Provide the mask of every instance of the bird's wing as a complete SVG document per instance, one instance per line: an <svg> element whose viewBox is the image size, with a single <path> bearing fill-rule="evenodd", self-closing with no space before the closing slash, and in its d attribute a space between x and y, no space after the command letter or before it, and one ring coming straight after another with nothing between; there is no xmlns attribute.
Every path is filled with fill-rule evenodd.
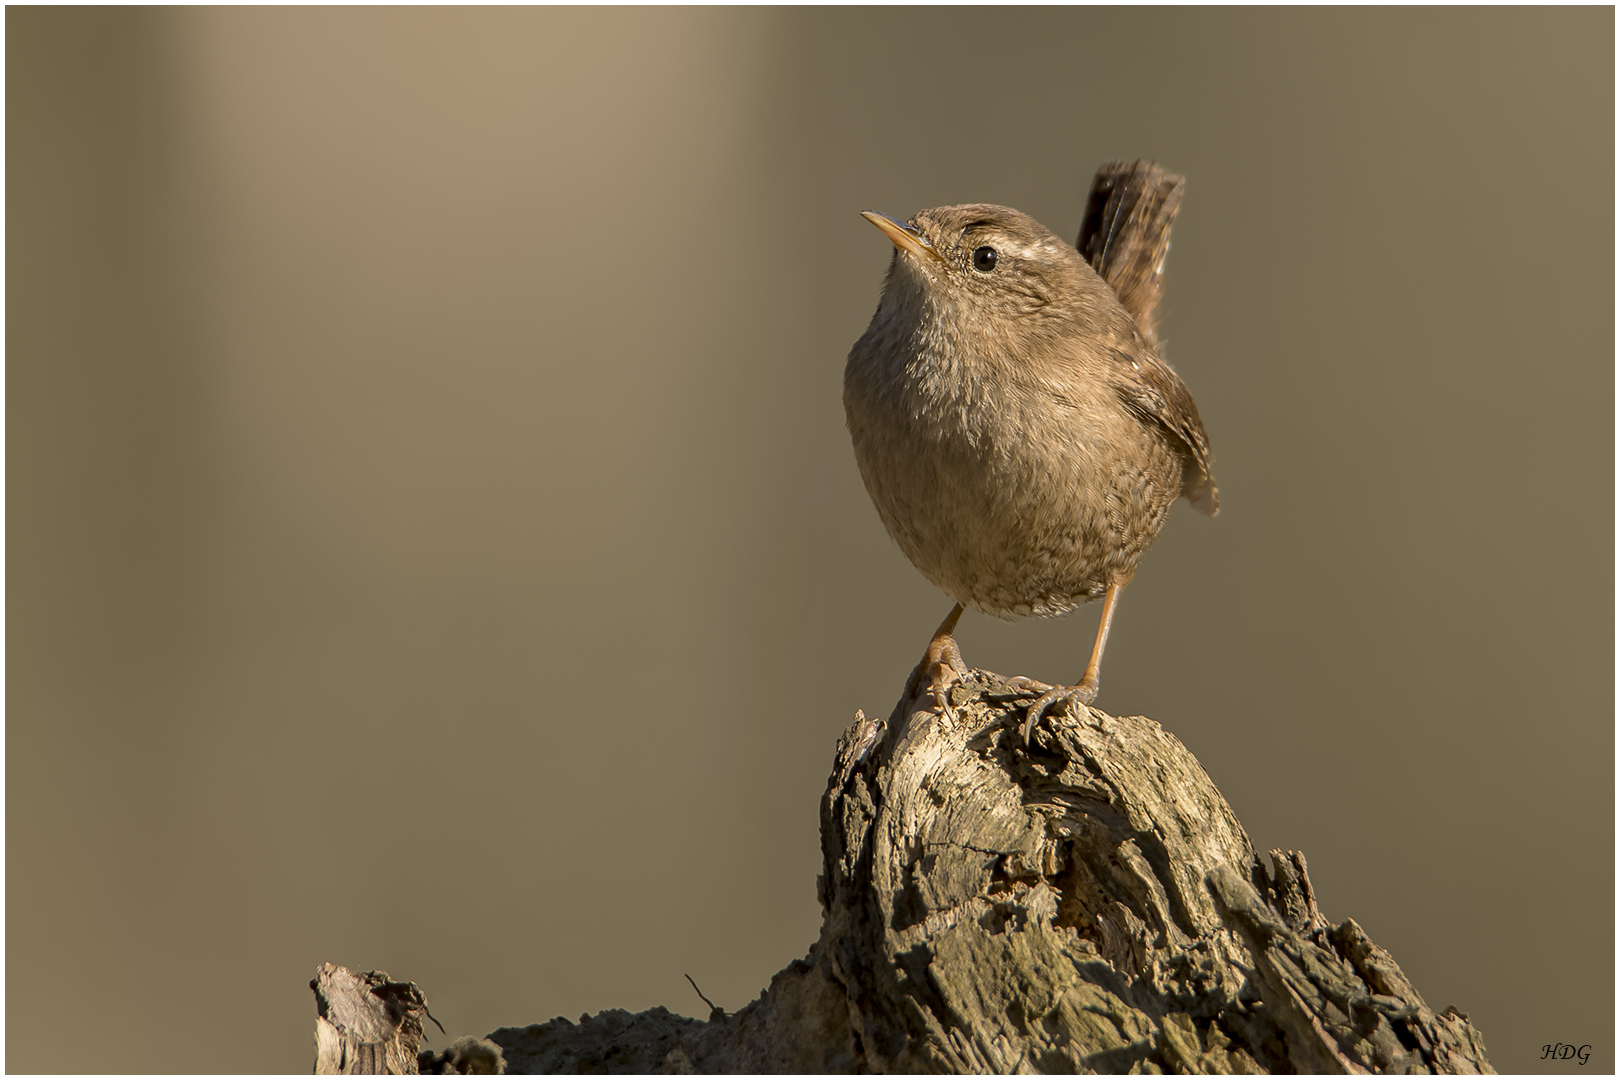
<svg viewBox="0 0 1620 1080"><path fill-rule="evenodd" d="M1169 366L1155 354L1139 334L1133 334L1131 346L1111 348L1114 388L1126 406L1144 419L1157 423L1185 445L1192 467L1185 469L1182 492L1198 510L1213 516L1219 509L1218 492L1213 478L1211 453L1206 433L1193 398L1183 382Z"/></svg>

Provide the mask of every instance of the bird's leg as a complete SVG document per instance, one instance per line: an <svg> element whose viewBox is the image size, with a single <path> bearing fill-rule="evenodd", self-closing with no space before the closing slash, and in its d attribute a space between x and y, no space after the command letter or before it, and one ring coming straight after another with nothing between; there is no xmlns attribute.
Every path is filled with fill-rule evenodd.
<svg viewBox="0 0 1620 1080"><path fill-rule="evenodd" d="M1112 583L1107 587L1102 615L1090 659L1080 683L1071 687L1057 686L1047 689L1028 709L1021 732L1027 745L1034 728L1048 709L1060 701L1064 701L1068 710L1073 711L1073 704L1089 705L1096 697L1100 682L1100 664L1123 583Z"/></svg>
<svg viewBox="0 0 1620 1080"><path fill-rule="evenodd" d="M945 693L953 676L965 673L966 669L952 634L964 608L961 603L957 603L936 630L922 659L912 673L906 688L906 699L911 700L921 691L924 678L940 712L944 712L947 705Z"/></svg>

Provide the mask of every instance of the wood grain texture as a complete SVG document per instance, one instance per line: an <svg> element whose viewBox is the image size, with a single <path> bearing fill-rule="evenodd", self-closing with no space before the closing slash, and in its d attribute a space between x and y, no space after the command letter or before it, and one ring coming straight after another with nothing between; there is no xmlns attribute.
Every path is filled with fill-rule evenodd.
<svg viewBox="0 0 1620 1080"><path fill-rule="evenodd" d="M1017 734L1028 695L990 672L972 671L952 687L943 710L926 695L899 703L887 721L858 715L841 740L822 805L822 934L806 958L780 971L761 998L735 1014L706 1023L657 1009L634 1015L619 1011L492 1033L513 1072L1390 1072L1491 1073L1480 1035L1455 1008L1433 1012L1390 957L1349 920L1335 927L1320 915L1302 855L1275 851L1265 865L1208 775L1181 743L1152 720L1092 711L1043 723L1027 748Z"/></svg>
<svg viewBox="0 0 1620 1080"><path fill-rule="evenodd" d="M414 1074L418 1072L418 1051L422 1036L422 1020L427 1008L426 998L414 983L392 981L385 971L356 973L326 962L310 985L317 1003L315 1074Z"/></svg>

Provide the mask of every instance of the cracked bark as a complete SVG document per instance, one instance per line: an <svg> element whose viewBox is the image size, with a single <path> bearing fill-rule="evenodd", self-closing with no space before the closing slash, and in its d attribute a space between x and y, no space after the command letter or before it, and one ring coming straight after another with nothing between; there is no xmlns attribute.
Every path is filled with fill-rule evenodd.
<svg viewBox="0 0 1620 1080"><path fill-rule="evenodd" d="M1349 920L1335 927L1320 914L1302 854L1272 851L1268 868L1202 767L1178 740L1147 718L1115 718L1094 709L1043 723L1027 748L1016 735L1029 696L990 672L973 671L953 687L943 713L926 697L900 702L887 722L859 715L841 739L821 810L823 927L808 956L780 972L760 999L736 1013L704 1023L656 1009L635 1016L621 1011L494 1032L510 1071L671 1072L1492 1072L1479 1034L1455 1008L1433 1012L1392 959Z"/></svg>

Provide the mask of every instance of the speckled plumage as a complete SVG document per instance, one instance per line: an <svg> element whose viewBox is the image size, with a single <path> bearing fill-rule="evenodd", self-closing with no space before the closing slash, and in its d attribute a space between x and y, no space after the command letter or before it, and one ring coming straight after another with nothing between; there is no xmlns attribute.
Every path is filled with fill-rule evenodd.
<svg viewBox="0 0 1620 1080"><path fill-rule="evenodd" d="M1216 507L1207 440L1190 394L1140 332L1130 313L1077 250L1017 210L986 203L924 210L906 224L915 244L885 227L897 245L878 309L848 356L844 385L846 415L861 476L886 528L913 564L933 583L965 606L1002 618L1059 615L1127 581L1183 493L1208 514ZM989 245L999 257L989 272L973 267L973 252Z"/></svg>

